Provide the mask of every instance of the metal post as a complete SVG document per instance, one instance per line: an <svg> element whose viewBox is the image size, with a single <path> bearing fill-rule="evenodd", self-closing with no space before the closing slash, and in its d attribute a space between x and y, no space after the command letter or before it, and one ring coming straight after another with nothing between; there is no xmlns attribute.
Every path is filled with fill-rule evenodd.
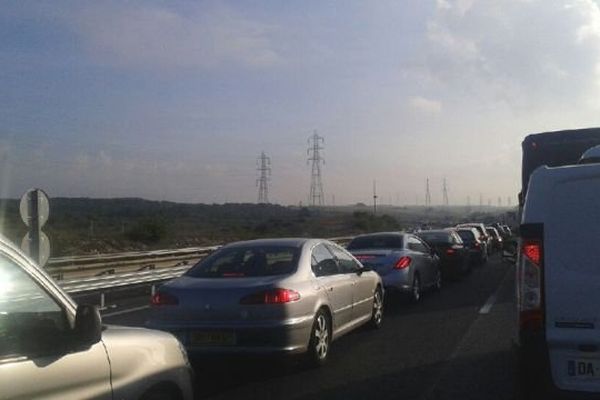
<svg viewBox="0 0 600 400"><path fill-rule="evenodd" d="M40 238L38 203L38 190L33 190L30 194L30 207L31 211L29 224L30 230L30 256L38 265L40 262L39 252L40 244L39 242Z"/></svg>
<svg viewBox="0 0 600 400"><path fill-rule="evenodd" d="M100 310L104 310L106 308L105 305L105 295L106 294L102 293L100 295Z"/></svg>

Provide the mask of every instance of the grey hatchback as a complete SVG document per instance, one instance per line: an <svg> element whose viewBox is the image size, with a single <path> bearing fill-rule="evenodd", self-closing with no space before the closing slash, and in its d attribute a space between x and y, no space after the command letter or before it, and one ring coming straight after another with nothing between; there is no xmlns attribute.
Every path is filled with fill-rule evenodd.
<svg viewBox="0 0 600 400"><path fill-rule="evenodd" d="M380 277L374 272L362 266L354 257L339 246L326 240L306 239L265 239L231 244L221 248L197 264L182 276L161 286L152 299L152 313L147 326L175 333L191 353L308 353L310 360L317 365L323 363L327 358L331 341L368 322L375 328L381 327L383 315L383 288Z"/></svg>

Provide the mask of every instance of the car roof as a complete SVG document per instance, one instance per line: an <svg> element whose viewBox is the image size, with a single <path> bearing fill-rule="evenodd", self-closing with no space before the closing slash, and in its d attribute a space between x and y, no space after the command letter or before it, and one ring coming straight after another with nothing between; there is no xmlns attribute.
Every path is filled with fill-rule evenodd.
<svg viewBox="0 0 600 400"><path fill-rule="evenodd" d="M359 238L375 236L387 235L396 236L403 236L407 234L406 232L400 231L397 231L393 232L380 232L364 234L359 235L355 236L355 238Z"/></svg>
<svg viewBox="0 0 600 400"><path fill-rule="evenodd" d="M453 228L451 229L440 229L426 230L418 232L417 235L421 233L442 233L451 234L453 230L456 230Z"/></svg>
<svg viewBox="0 0 600 400"><path fill-rule="evenodd" d="M295 247L299 248L310 242L314 242L317 243L326 240L324 239L300 238L265 238L263 239L258 239L245 241L241 241L228 244L225 247L229 248L234 247L263 246Z"/></svg>

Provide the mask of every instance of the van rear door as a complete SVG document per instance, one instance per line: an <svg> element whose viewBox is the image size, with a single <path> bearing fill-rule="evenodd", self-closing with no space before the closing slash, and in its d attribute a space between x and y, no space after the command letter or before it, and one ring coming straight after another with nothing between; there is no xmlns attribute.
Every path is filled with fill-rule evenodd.
<svg viewBox="0 0 600 400"><path fill-rule="evenodd" d="M561 389L568 390L600 392L600 165L591 165L548 169L552 177L546 183L544 222L544 263L543 272L544 286L546 338L549 352L553 381Z"/></svg>

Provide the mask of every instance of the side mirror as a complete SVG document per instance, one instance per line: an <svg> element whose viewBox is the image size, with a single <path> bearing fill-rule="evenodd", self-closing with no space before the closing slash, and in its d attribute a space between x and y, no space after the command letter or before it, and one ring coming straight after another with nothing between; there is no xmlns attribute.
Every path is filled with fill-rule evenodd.
<svg viewBox="0 0 600 400"><path fill-rule="evenodd" d="M369 266L363 266L363 268L361 268L356 271L357 275L362 275L362 273L366 272L373 271L373 268Z"/></svg>
<svg viewBox="0 0 600 400"><path fill-rule="evenodd" d="M74 333L77 340L81 345L90 346L100 341L101 339L102 326L101 317L98 308L95 306L86 304L82 304L77 307L76 313Z"/></svg>

